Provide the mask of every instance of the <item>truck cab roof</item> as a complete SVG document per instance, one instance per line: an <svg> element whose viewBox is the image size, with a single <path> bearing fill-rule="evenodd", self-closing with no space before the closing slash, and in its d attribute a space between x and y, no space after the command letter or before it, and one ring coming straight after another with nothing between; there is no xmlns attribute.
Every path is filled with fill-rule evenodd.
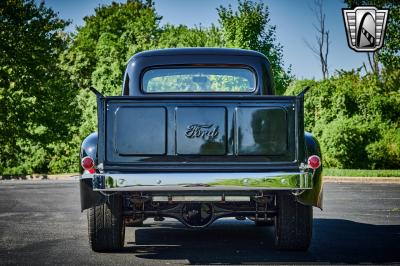
<svg viewBox="0 0 400 266"><path fill-rule="evenodd" d="M213 55L236 56L252 56L266 58L263 54L256 51L250 50L231 48L206 48L201 47L197 48L169 48L165 49L151 50L140 52L133 56L131 60L138 57L149 56L169 56L171 55L178 56L205 55Z"/></svg>
<svg viewBox="0 0 400 266"><path fill-rule="evenodd" d="M172 48L170 49L163 49L146 51L138 53L131 57L127 65L124 77L122 95L127 96L148 96L142 87L142 78L144 73L150 69L158 68L166 68L177 67L181 68L190 67L216 67L233 68L242 67L250 69L254 72L256 79L255 86L255 90L243 94L260 95L274 95L275 91L274 86L270 63L264 55L255 51L241 49L223 48ZM194 97L200 93L185 93L185 95L190 94ZM212 92L213 96L221 93Z"/></svg>

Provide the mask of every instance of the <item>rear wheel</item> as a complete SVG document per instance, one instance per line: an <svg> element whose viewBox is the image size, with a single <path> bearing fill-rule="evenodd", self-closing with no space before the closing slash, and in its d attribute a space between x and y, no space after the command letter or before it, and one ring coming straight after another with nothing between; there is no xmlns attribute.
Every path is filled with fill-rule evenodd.
<svg viewBox="0 0 400 266"><path fill-rule="evenodd" d="M107 203L88 209L87 215L88 221L89 242L93 251L115 251L120 249L124 246L125 228L122 213L122 198L118 195L109 196Z"/></svg>
<svg viewBox="0 0 400 266"><path fill-rule="evenodd" d="M312 206L306 206L296 201L294 196L290 194L279 194L277 197L278 214L275 220L275 248L282 250L300 250L304 251L308 249L311 241L312 235L313 213Z"/></svg>

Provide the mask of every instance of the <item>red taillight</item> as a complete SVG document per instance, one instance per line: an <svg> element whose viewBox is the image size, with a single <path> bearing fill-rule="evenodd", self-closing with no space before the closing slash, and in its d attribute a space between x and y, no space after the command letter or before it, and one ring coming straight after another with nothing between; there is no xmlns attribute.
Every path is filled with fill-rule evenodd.
<svg viewBox="0 0 400 266"><path fill-rule="evenodd" d="M94 173L95 172L94 165L95 167L94 161L91 157L87 156L85 157L81 160L81 164L82 168L86 170L90 173Z"/></svg>
<svg viewBox="0 0 400 266"><path fill-rule="evenodd" d="M318 169L321 165L321 161L319 157L320 156L314 155L313 155L308 158L308 167L315 170L316 169Z"/></svg>

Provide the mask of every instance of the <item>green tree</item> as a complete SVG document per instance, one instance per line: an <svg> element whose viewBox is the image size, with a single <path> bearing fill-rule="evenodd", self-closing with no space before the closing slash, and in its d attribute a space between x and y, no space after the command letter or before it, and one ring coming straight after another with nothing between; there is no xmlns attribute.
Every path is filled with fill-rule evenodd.
<svg viewBox="0 0 400 266"><path fill-rule="evenodd" d="M82 138L96 130L96 103L92 93L86 89L90 86L94 86L101 92L106 95L119 95L121 91L124 70L127 62L131 56L138 52L155 47L160 33L159 22L161 17L157 15L151 1L142 2L138 0L134 0L123 3L116 3L114 2L110 5L104 5L95 9L95 14L84 18L85 25L77 29L77 32L70 46L63 56L63 63L71 74L72 80L76 82L82 89L78 96L78 102L82 115L80 133Z"/></svg>
<svg viewBox="0 0 400 266"><path fill-rule="evenodd" d="M282 94L293 79L290 69L285 70L283 60L283 48L276 39L276 27L271 25L268 7L261 3L257 3L250 1L238 1L238 11L233 10L231 6L226 7L220 6L217 10L219 18L219 25L213 25L209 28L198 27L192 28L182 25L175 26L171 25L167 25L162 28L160 37L157 48L183 47L226 47L247 49L259 51L267 56L271 64L277 93Z"/></svg>
<svg viewBox="0 0 400 266"><path fill-rule="evenodd" d="M221 29L223 36L224 46L255 50L260 52L267 56L271 64L277 93L282 95L293 78L290 68L285 71L283 59L283 46L277 41L276 34L276 26L271 24L268 7L261 3L257 3L245 0L238 2L238 10L234 11L231 6L227 7L220 6L218 9L219 21L221 25Z"/></svg>
<svg viewBox="0 0 400 266"><path fill-rule="evenodd" d="M166 48L189 47L223 47L223 42L221 32L217 26L213 25L209 28L199 27L190 28L184 25L180 25L176 26L170 24L166 24L161 30L160 37L158 41L157 48Z"/></svg>
<svg viewBox="0 0 400 266"><path fill-rule="evenodd" d="M75 91L70 85L66 74L59 66L59 56L66 46L67 37L63 31L69 22L60 19L54 11L46 7L43 2L38 5L32 0L5 0L0 2L0 109L0 174L47 172L54 148L58 143L63 142L71 138L70 128L74 122L76 112L74 107Z"/></svg>
<svg viewBox="0 0 400 266"><path fill-rule="evenodd" d="M97 85L99 90L106 94L117 94L120 89L118 86L122 81L122 73L125 67L127 60L134 54L141 51L153 48L159 35L159 22L161 18L156 14L151 2L143 2L139 0L132 0L125 3L117 3L113 2L111 5L104 5L95 9L95 14L84 18L85 25L78 28L71 44L64 56L64 62L68 67L74 78L83 89L92 85ZM94 75L96 71L113 72L111 77L108 72L102 76L98 74ZM111 61L115 63L110 65Z"/></svg>

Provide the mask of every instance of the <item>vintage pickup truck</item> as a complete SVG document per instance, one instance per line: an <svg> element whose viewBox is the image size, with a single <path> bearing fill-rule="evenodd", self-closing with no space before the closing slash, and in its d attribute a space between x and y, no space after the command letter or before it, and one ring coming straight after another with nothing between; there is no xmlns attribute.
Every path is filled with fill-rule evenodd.
<svg viewBox="0 0 400 266"><path fill-rule="evenodd" d="M313 219L313 206L321 208L322 192L320 150L317 140L310 134L304 132L304 119L303 103L305 90L297 96L276 96L269 61L263 54L254 51L216 48L186 48L148 51L136 54L128 62L123 82L122 96L105 97L93 88L97 98L98 114L98 131L88 136L83 142L81 148L81 171L80 186L82 211L87 209L89 242L93 251L111 251L124 247L125 226L141 226L145 219L152 218L156 221L162 221L167 217L174 218L191 228L198 229L205 228L219 218L234 217L239 220L250 219L255 225L274 226L276 249L306 250L311 242Z"/></svg>

